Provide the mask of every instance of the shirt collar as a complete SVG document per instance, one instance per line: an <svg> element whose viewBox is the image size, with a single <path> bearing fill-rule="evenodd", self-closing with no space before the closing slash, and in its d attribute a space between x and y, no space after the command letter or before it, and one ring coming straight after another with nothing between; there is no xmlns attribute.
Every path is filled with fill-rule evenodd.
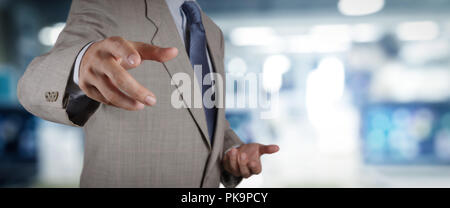
<svg viewBox="0 0 450 208"><path fill-rule="evenodd" d="M177 13L178 13L182 5L185 1L192 1L197 2L194 0L166 0L166 2L168 6L172 13L176 14Z"/></svg>

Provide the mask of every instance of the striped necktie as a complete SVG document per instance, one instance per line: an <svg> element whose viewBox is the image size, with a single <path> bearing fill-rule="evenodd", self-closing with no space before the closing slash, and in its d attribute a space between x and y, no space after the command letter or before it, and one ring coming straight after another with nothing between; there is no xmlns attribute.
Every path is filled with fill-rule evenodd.
<svg viewBox="0 0 450 208"><path fill-rule="evenodd" d="M189 43L187 44L187 48L189 55L191 63L194 69L197 68L194 66L201 66L202 72L202 81L207 76L211 76L208 75L210 71L207 54L207 47L206 36L202 21L200 8L198 6L194 1L185 1L181 7L185 14L187 18L187 27L189 34ZM205 113L207 123L208 131L209 136L212 144L213 140L216 121L217 113L217 109L215 105L212 107L209 105L205 105L205 98L202 101ZM206 85L204 84L201 86L202 90L202 98L208 89L212 87L212 85ZM214 94L211 99L215 99Z"/></svg>

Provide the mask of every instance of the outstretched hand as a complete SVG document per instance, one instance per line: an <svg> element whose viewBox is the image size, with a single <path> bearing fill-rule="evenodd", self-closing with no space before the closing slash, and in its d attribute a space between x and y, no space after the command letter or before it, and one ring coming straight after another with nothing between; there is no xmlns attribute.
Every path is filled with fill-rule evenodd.
<svg viewBox="0 0 450 208"><path fill-rule="evenodd" d="M271 154L275 153L279 151L279 147L276 145L264 145L256 143L252 143L250 144L244 144L237 148L233 148L228 151L224 157L222 162L225 170L237 177L242 177L247 178L255 174L261 173L262 167L260 157L265 154Z"/></svg>
<svg viewBox="0 0 450 208"><path fill-rule="evenodd" d="M156 103L156 98L154 94L139 83L126 71L129 69L136 68L145 60L151 60L161 62L166 62L176 57L178 53L177 48L162 48L142 42L135 42L126 40L120 37L111 37L95 43L90 46L84 55L81 64L79 74L79 86L85 93L90 98L102 103L115 106L127 110L138 110L143 109L146 105L151 106Z"/></svg>

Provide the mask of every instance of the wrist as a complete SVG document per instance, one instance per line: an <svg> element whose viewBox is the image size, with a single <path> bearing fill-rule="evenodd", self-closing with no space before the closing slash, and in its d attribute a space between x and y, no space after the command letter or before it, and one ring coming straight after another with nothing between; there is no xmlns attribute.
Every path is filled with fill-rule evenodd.
<svg viewBox="0 0 450 208"><path fill-rule="evenodd" d="M98 41L93 41L84 46L84 47L79 53L76 59L74 67L73 80L75 84L79 85L79 82L80 70L83 66L83 61L84 57L86 54L88 50L93 44L97 42Z"/></svg>

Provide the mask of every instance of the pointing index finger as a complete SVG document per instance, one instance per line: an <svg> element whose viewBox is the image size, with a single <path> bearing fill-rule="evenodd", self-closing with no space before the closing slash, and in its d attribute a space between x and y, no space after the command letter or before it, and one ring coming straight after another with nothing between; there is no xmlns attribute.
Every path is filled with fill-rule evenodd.
<svg viewBox="0 0 450 208"><path fill-rule="evenodd" d="M271 154L275 153L279 151L279 146L277 145L260 145L259 150L261 155L266 154Z"/></svg>
<svg viewBox="0 0 450 208"><path fill-rule="evenodd" d="M163 48L149 44L141 42L132 42L133 45L140 55L142 60L151 60L161 62L165 62L170 60L174 58L178 55L178 49L173 47L167 48Z"/></svg>

